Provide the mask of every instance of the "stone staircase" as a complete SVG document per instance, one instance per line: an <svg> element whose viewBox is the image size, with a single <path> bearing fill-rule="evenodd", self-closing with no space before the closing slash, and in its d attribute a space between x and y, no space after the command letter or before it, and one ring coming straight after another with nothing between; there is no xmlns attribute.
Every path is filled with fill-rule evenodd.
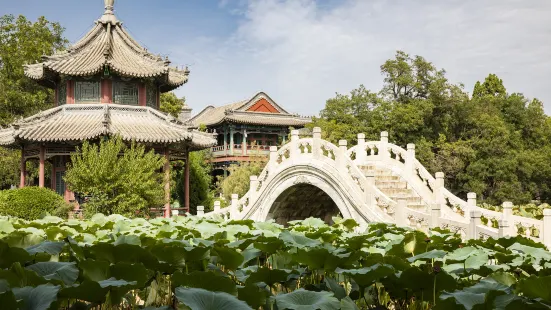
<svg viewBox="0 0 551 310"><path fill-rule="evenodd" d="M416 192L408 186L407 181L395 174L391 170L372 166L359 166L360 169L365 176L369 176L371 175L375 177L375 186L382 192L396 202L400 198L404 198L407 202L408 207L414 210L422 212L427 212L427 206Z"/></svg>

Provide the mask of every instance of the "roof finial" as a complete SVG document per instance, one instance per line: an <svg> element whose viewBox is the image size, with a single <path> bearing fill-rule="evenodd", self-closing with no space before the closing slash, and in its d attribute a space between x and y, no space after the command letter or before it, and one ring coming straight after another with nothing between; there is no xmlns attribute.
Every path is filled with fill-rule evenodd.
<svg viewBox="0 0 551 310"><path fill-rule="evenodd" d="M113 14L114 4L115 0L104 0L105 8L105 14Z"/></svg>

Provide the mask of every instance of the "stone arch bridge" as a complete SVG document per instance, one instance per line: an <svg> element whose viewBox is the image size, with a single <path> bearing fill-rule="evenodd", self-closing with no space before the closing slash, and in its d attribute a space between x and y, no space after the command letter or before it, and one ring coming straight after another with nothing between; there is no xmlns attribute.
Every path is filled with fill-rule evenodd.
<svg viewBox="0 0 551 310"><path fill-rule="evenodd" d="M466 200L459 198L444 187L444 174L440 172L433 177L415 157L415 144L408 144L406 149L388 142L388 132L382 132L380 141L365 141L365 134L358 134L358 144L349 148L346 140L340 140L338 146L321 139L321 128L314 128L312 138L300 138L297 130L292 131L290 142L279 149L271 147L269 161L261 174L250 178L250 189L242 198L234 194L229 207L225 208L215 205L214 211L207 213L202 216L223 216L229 219L251 219L257 221L274 220L281 223L296 219L302 219L312 216L330 221L331 216L339 214L344 218L353 218L364 228L369 222L384 222L426 230L435 227L448 228L458 232L466 238L486 238L521 234L551 246L551 210L545 210L543 220L539 220L512 215L512 204L508 202L503 203L503 213L477 207L475 193L469 193Z"/></svg>

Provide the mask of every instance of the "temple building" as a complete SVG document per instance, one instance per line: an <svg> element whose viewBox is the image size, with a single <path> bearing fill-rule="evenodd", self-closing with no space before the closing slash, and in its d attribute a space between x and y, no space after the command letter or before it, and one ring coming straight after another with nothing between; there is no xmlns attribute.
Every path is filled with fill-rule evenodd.
<svg viewBox="0 0 551 310"><path fill-rule="evenodd" d="M217 132L217 145L212 148L213 164L218 174L222 174L229 165L251 160L254 156L268 156L270 147L285 144L291 128L299 129L304 127L312 119L290 113L275 102L264 92L259 92L251 98L219 107L208 106L188 121L195 127L206 126L209 132Z"/></svg>
<svg viewBox="0 0 551 310"><path fill-rule="evenodd" d="M165 198L164 215L170 216L170 160L185 160L185 186L189 189L189 164L187 160L189 151L205 149L217 144L212 134L202 133L178 119L159 111L160 93L170 91L188 82L189 71L172 66L168 59L151 53L134 40L127 32L114 14L114 0L105 0L105 10L102 16L82 39L66 50L50 56L43 56L40 63L26 65L24 74L38 83L55 91L55 107L24 119L17 121L7 128L0 129L0 146L22 150L20 188L26 185L26 160L37 160L39 164L39 187L45 187L45 161L51 162L53 168L50 187L70 201L75 197L64 184L63 176L72 152L86 140L97 141L105 136L120 135L125 142L135 141L165 156ZM186 189L185 208L189 209L189 191Z"/></svg>

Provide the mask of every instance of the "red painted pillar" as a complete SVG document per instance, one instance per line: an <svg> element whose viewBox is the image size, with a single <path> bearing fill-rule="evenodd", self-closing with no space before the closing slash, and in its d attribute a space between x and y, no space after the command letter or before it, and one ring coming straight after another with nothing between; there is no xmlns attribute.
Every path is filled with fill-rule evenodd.
<svg viewBox="0 0 551 310"><path fill-rule="evenodd" d="M24 148L22 148L21 153L20 172L20 185L19 187L21 188L25 187L26 179L26 160L24 156Z"/></svg>
<svg viewBox="0 0 551 310"><path fill-rule="evenodd" d="M74 81L68 80L67 83L67 94L66 103L69 104L74 104L75 102L75 94Z"/></svg>
<svg viewBox="0 0 551 310"><path fill-rule="evenodd" d="M45 183L45 146L43 145L40 146L39 159L39 187L44 187Z"/></svg>
<svg viewBox="0 0 551 310"><path fill-rule="evenodd" d="M140 106L146 106L146 88L144 83L140 83L138 87L138 101Z"/></svg>
<svg viewBox="0 0 551 310"><path fill-rule="evenodd" d="M101 103L112 103L112 80L108 79L105 79L101 80Z"/></svg>
<svg viewBox="0 0 551 310"><path fill-rule="evenodd" d="M169 151L168 147L166 147L165 152L165 159L164 168L163 168L165 175L164 174L164 179L165 185L164 183L165 198L164 217L167 218L171 217L170 198L170 164Z"/></svg>
<svg viewBox="0 0 551 310"><path fill-rule="evenodd" d="M185 160L184 177L185 195L184 193L185 206L186 212L190 213L190 167L189 152L186 148L185 155Z"/></svg>

